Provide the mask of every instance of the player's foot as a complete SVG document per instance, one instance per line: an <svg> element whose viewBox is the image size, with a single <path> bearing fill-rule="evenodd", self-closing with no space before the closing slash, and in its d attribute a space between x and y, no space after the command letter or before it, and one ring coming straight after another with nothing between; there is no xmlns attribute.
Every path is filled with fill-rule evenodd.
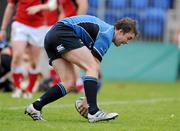
<svg viewBox="0 0 180 131"><path fill-rule="evenodd" d="M28 92L27 92L23 94L23 98L26 99L32 99L32 93Z"/></svg>
<svg viewBox="0 0 180 131"><path fill-rule="evenodd" d="M20 89L15 89L12 94L12 98L20 98L22 94L22 90Z"/></svg>
<svg viewBox="0 0 180 131"><path fill-rule="evenodd" d="M93 115L92 115L88 113L88 120L91 124L92 123L100 121L106 121L114 119L117 117L118 117L118 113L107 113L99 110L98 112Z"/></svg>
<svg viewBox="0 0 180 131"><path fill-rule="evenodd" d="M36 110L33 106L33 104L28 105L25 109L25 114L29 115L34 121L39 121L44 120L42 116L42 115L41 111Z"/></svg>
<svg viewBox="0 0 180 131"><path fill-rule="evenodd" d="M78 113L83 117L87 119L88 111L88 105L85 97L82 97L78 98L75 102L75 107Z"/></svg>

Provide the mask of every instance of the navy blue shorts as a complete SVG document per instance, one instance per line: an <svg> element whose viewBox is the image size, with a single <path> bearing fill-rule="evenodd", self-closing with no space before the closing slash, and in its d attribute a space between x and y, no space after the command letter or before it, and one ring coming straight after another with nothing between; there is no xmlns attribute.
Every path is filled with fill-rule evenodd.
<svg viewBox="0 0 180 131"><path fill-rule="evenodd" d="M51 66L52 65L52 61L58 58L61 58L61 55L71 50L75 49L80 48L84 45L80 38L79 39L75 32L72 28L64 24L59 22L59 23L52 27L46 35L44 42L44 46L46 51L49 58L49 62Z"/></svg>

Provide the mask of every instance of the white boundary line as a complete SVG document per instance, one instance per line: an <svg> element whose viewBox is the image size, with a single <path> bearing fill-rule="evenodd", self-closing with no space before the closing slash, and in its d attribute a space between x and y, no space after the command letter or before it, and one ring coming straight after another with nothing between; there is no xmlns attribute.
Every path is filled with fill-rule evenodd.
<svg viewBox="0 0 180 131"><path fill-rule="evenodd" d="M157 99L152 99L136 100L120 101L111 101L103 102L99 102L99 105L119 105L134 104L154 104L162 102L169 102L178 101L179 103L180 99L180 98L159 98ZM59 105L53 105L47 106L45 107L52 108L73 108L74 106L74 104L63 104ZM0 110L4 109L7 110L16 110L23 109L26 107L24 106L11 106L13 107L1 108L0 106Z"/></svg>

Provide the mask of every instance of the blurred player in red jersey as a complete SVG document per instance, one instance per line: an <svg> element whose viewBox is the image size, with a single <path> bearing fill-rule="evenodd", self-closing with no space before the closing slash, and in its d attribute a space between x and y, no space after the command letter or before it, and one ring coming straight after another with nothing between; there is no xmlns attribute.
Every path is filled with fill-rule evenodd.
<svg viewBox="0 0 180 131"><path fill-rule="evenodd" d="M41 4L41 0L8 0L8 3L5 11L0 33L0 38L1 40L6 39L6 31L7 27L10 22L16 8L16 12L14 18L14 22L12 23L11 40L13 55L11 66L12 77L13 79L15 89L12 95L13 98L18 98L21 96L22 92L21 85L21 81L23 78L23 73L25 72L21 65L22 60L25 49L26 49L27 47L29 56L31 68L29 71L29 83L27 87L28 92L26 92L28 98L32 98L32 88L38 78L39 72L40 74L38 67L37 69L38 60L39 62L40 49L43 45L43 39L45 34L44 31L44 19L43 14L41 11L36 13L37 14L32 15L27 11L28 7L37 5Z"/></svg>

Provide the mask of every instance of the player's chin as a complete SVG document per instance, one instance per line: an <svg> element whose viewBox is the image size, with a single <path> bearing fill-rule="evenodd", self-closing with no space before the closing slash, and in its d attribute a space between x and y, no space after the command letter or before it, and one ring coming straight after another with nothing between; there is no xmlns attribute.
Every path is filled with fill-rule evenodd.
<svg viewBox="0 0 180 131"><path fill-rule="evenodd" d="M118 47L123 43L115 43L115 46Z"/></svg>

